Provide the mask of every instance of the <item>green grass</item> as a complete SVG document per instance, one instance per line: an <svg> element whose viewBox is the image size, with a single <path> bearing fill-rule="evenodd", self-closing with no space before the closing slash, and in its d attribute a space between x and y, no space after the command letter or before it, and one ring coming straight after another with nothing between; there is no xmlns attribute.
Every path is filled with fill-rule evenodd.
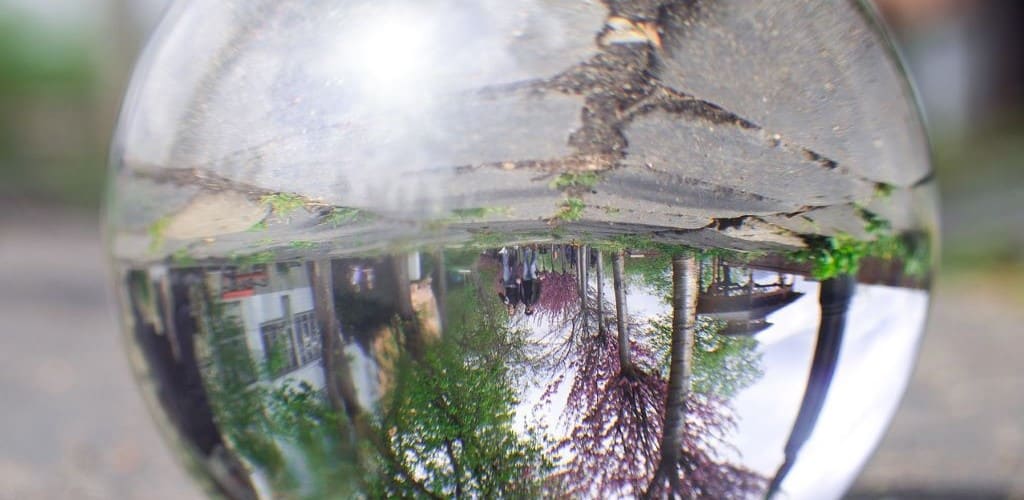
<svg viewBox="0 0 1024 500"><path fill-rule="evenodd" d="M262 204L269 206L274 214L280 216L286 216L305 206L305 201L303 197L294 194L284 193L277 193L263 196L260 200Z"/></svg>
<svg viewBox="0 0 1024 500"><path fill-rule="evenodd" d="M681 245L675 245L653 241L653 233L638 233L636 234L621 234L608 239L593 241L587 241L586 243L607 252L613 253L625 250L649 250L672 255L682 252L693 252L694 250L688 247Z"/></svg>
<svg viewBox="0 0 1024 500"><path fill-rule="evenodd" d="M164 216L152 223L147 229L150 239L149 250L152 254L160 251L164 244L166 231L172 219L168 216Z"/></svg>
<svg viewBox="0 0 1024 500"><path fill-rule="evenodd" d="M503 215L508 213L508 209L504 207L475 207L473 208L455 209L451 212L456 219L464 220L467 219L478 219L485 218L492 215Z"/></svg>
<svg viewBox="0 0 1024 500"><path fill-rule="evenodd" d="M259 232L263 231L267 229L267 224L265 220L256 223L247 229L247 231L252 232Z"/></svg>
<svg viewBox="0 0 1024 500"><path fill-rule="evenodd" d="M816 279L823 280L843 275L856 275L863 259L869 257L901 261L904 266L904 272L910 276L925 277L931 270L931 253L927 236L919 234L893 234L890 222L864 209L859 209L858 213L864 221L865 230L869 235L869 239L859 239L846 233L842 233L829 237L811 237L806 239L809 248L791 253L790 258L799 262L809 262L812 266L812 274Z"/></svg>
<svg viewBox="0 0 1024 500"><path fill-rule="evenodd" d="M322 216L320 223L329 225L333 227L338 227L358 220L365 213L358 209L349 207L334 207L326 214Z"/></svg>
<svg viewBox="0 0 1024 500"><path fill-rule="evenodd" d="M568 235L567 231L563 228L555 226L557 227L552 227L550 233L550 237L557 241L567 239Z"/></svg>
<svg viewBox="0 0 1024 500"><path fill-rule="evenodd" d="M893 185L886 183L882 183L880 182L875 184L874 197L876 198L885 199L890 197L895 189Z"/></svg>
<svg viewBox="0 0 1024 500"><path fill-rule="evenodd" d="M599 180L599 175L595 172L566 172L557 176L549 185L553 189L561 190L578 189L585 189L589 190L595 186Z"/></svg>
<svg viewBox="0 0 1024 500"><path fill-rule="evenodd" d="M301 240L297 240L289 242L289 246L293 249L301 250L305 250L317 248L319 245L317 242Z"/></svg>
<svg viewBox="0 0 1024 500"><path fill-rule="evenodd" d="M562 204L560 210L556 213L555 218L565 222L573 222L581 219L586 206L582 199L575 197L568 197Z"/></svg>
<svg viewBox="0 0 1024 500"><path fill-rule="evenodd" d="M254 253L242 254L234 254L230 256L231 263L240 267L249 267L260 264L269 264L275 262L276 254L274 251L268 250Z"/></svg>
<svg viewBox="0 0 1024 500"><path fill-rule="evenodd" d="M490 231L479 231L472 233L472 238L469 245L475 248L479 248L484 249L501 247L507 243L507 235L501 233Z"/></svg>
<svg viewBox="0 0 1024 500"><path fill-rule="evenodd" d="M196 259L190 254L189 248L184 247L175 251L170 257L171 264L178 267L188 267L195 266L197 263Z"/></svg>

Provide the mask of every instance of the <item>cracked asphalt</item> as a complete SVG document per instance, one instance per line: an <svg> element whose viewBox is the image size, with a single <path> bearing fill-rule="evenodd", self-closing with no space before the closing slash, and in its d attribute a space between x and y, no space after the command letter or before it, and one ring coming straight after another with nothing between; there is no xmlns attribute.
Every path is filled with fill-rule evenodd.
<svg viewBox="0 0 1024 500"><path fill-rule="evenodd" d="M500 16L489 2L473 8L445 4L417 21L429 27L472 16L480 32L452 34L437 40L444 57L421 53L431 63L414 76L387 65L320 60L336 52L338 26L319 17L353 18L369 5L358 1L339 9L296 9L267 2L235 14L267 13L247 24L226 26L226 43L211 25L192 34L207 50L198 58L168 50L153 62L153 74L135 89L115 162L119 163L119 189L129 198L114 219L117 257L138 263L185 252L197 258L266 250L264 234L234 235L215 243L187 237L159 246L148 240L147 227L194 211L195 190L239 192L254 198L276 192L299 196L311 204L360 209L409 221L434 221L460 209L496 208L476 224L553 219L570 195L583 200L587 222L621 223L639 219L664 230L717 230L721 219L743 218L743 241L800 248L800 235L835 235L862 205L892 219L894 231L933 229L935 222L926 208L931 189L927 150L902 73L854 2L841 2L820 10L813 1L744 4L731 0L712 4L657 0L569 3L514 0ZM281 240L321 241L338 235L291 221L278 225ZM583 171L599 173L593 189L551 189L553 175ZM191 61L184 73L164 76L186 56ZM392 82L381 90L377 71L386 71ZM355 228L346 238L368 239Z"/></svg>

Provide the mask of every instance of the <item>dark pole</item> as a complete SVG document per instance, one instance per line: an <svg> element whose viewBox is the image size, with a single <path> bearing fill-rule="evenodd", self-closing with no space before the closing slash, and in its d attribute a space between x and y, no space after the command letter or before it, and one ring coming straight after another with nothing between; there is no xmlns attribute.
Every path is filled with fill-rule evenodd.
<svg viewBox="0 0 1024 500"><path fill-rule="evenodd" d="M855 289L856 282L853 276L844 275L821 282L819 300L821 312L821 317L814 354L806 390L789 438L784 448L785 460L776 473L766 493L766 499L774 496L795 462L800 450L811 435L826 398L837 364L844 333L848 308Z"/></svg>

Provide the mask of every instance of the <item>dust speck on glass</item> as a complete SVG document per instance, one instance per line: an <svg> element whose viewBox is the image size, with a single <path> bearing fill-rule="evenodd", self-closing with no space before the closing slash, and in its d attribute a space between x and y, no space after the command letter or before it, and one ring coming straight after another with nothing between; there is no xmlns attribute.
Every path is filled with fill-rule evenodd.
<svg viewBox="0 0 1024 500"><path fill-rule="evenodd" d="M130 357L167 439L209 494L231 498L834 498L842 495L884 431L906 385L925 318L936 237L935 197L927 149L909 86L867 7L859 2L795 0L259 0L210 2L181 0L173 5L140 60L114 138L106 223Z"/></svg>

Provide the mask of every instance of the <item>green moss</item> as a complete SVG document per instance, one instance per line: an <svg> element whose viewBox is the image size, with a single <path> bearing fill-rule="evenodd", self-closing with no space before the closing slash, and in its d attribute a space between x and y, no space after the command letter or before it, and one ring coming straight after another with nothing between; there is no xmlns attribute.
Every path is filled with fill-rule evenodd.
<svg viewBox="0 0 1024 500"><path fill-rule="evenodd" d="M472 233L472 238L469 244L471 247L483 249L492 248L497 248L502 246L506 243L507 235L491 231L479 231Z"/></svg>

